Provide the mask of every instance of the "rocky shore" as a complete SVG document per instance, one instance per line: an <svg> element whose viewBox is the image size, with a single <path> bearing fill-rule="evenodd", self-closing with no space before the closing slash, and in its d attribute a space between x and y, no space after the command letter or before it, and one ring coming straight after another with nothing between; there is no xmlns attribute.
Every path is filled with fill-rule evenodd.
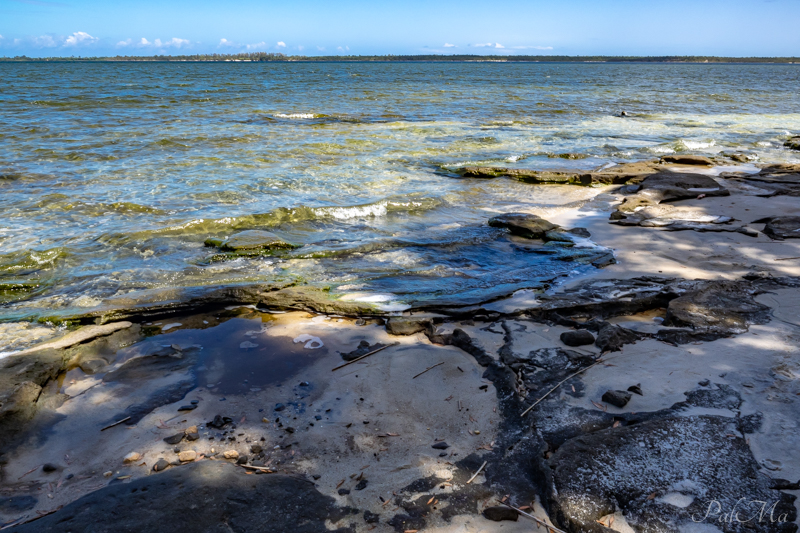
<svg viewBox="0 0 800 533"><path fill-rule="evenodd" d="M381 532L530 531L537 523L568 532L796 532L800 461L794 446L800 419L800 209L800 167L787 165L739 169L728 161L677 155L585 173L468 167L452 173L452 179L511 179L533 183L604 187L602 196L581 208L552 217L515 211L487 218L486 224L508 230L514 245L534 253L563 253L597 267L592 273L542 291L522 291L478 305L435 304L400 312L381 311L368 303L333 298L325 292L291 284L152 291L120 297L67 320L72 329L42 335L38 345L12 345L0 359L0 528L18 531L159 531L185 527L201 531L372 531ZM263 232L207 243L221 254L256 255L261 248L294 246Z"/></svg>

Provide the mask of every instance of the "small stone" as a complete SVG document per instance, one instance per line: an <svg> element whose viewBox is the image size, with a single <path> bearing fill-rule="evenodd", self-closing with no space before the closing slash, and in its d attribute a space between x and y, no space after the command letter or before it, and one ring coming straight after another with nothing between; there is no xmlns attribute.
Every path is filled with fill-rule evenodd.
<svg viewBox="0 0 800 533"><path fill-rule="evenodd" d="M188 451L183 451L179 453L178 458L180 462L188 462L195 461L197 457L197 453L192 450L186 450Z"/></svg>
<svg viewBox="0 0 800 533"><path fill-rule="evenodd" d="M439 457L446 457L448 455L447 452L441 452L439 455Z"/></svg>
<svg viewBox="0 0 800 533"><path fill-rule="evenodd" d="M322 420L322 416L320 415L315 415L315 420L319 421Z"/></svg>
<svg viewBox="0 0 800 533"><path fill-rule="evenodd" d="M630 400L632 396L630 392L624 391L614 390L610 390L603 394L601 399L605 402L620 408L624 407Z"/></svg>
<svg viewBox="0 0 800 533"><path fill-rule="evenodd" d="M111 471L107 471L103 473L104 478L105 477L109 477L113 476L113 472Z"/></svg>
<svg viewBox="0 0 800 533"><path fill-rule="evenodd" d="M366 488L368 483L368 480L364 479L360 480L356 486L355 485L355 490L359 490L358 491L362 490Z"/></svg>
<svg viewBox="0 0 800 533"><path fill-rule="evenodd" d="M301 382L300 382L299 386L302 387L306 387L310 386L309 382L305 381Z"/></svg>
<svg viewBox="0 0 800 533"><path fill-rule="evenodd" d="M473 433L476 435L479 435L481 433L480 430L476 430L478 429L474 430L473 429Z"/></svg>
<svg viewBox="0 0 800 533"><path fill-rule="evenodd" d="M704 387L709 385L710 384L710 380L709 379L705 379L697 383L701 386L705 386Z"/></svg>
<svg viewBox="0 0 800 533"><path fill-rule="evenodd" d="M198 429L196 425L192 426L191 426L183 431L187 435L194 433L198 433Z"/></svg>
<svg viewBox="0 0 800 533"><path fill-rule="evenodd" d="M189 402L193 405L197 405L199 404L199 400L193 400Z"/></svg>
<svg viewBox="0 0 800 533"><path fill-rule="evenodd" d="M274 411L279 412L283 411L285 409L285 405L281 403L277 403L274 409Z"/></svg>
<svg viewBox="0 0 800 533"><path fill-rule="evenodd" d="M439 442L432 445L432 448L441 450L445 450L451 446L445 442Z"/></svg>
<svg viewBox="0 0 800 533"><path fill-rule="evenodd" d="M261 445L257 444L253 444L250 449L252 453L257 454L261 453L263 451L263 447Z"/></svg>
<svg viewBox="0 0 800 533"><path fill-rule="evenodd" d="M154 464L153 469L153 471L157 472L165 470L169 465L169 463L166 459L162 458L161 458Z"/></svg>
<svg viewBox="0 0 800 533"><path fill-rule="evenodd" d="M482 515L489 520L496 521L517 521L519 514L514 510L506 507L498 506L485 508Z"/></svg>
<svg viewBox="0 0 800 533"><path fill-rule="evenodd" d="M228 450L223 453L223 456L227 459L238 459L239 457L239 453L235 450Z"/></svg>
<svg viewBox="0 0 800 533"><path fill-rule="evenodd" d="M178 411L190 411L195 409L199 406L190 404L188 405L184 405L178 408Z"/></svg>
<svg viewBox="0 0 800 533"><path fill-rule="evenodd" d="M341 488L337 491L339 495L348 495L350 494L350 490L343 488Z"/></svg>
<svg viewBox="0 0 800 533"><path fill-rule="evenodd" d="M49 463L47 463L42 466L42 470L47 473L51 473L57 471L58 467L56 465Z"/></svg>
<svg viewBox="0 0 800 533"><path fill-rule="evenodd" d="M163 441L171 445L177 444L181 442L185 436L183 432L178 434L164 438Z"/></svg>
<svg viewBox="0 0 800 533"><path fill-rule="evenodd" d="M286 427L285 430L288 433L294 433L295 431L296 430L292 427Z"/></svg>
<svg viewBox="0 0 800 533"><path fill-rule="evenodd" d="M313 476L312 474L312 478L315 480L319 480L321 477L322 476L318 474L314 474Z"/></svg>
<svg viewBox="0 0 800 533"><path fill-rule="evenodd" d="M626 389L630 392L643 396L643 393L641 387L641 383L636 385L631 386Z"/></svg>
<svg viewBox="0 0 800 533"><path fill-rule="evenodd" d="M247 463L248 459L249 458L245 455L241 455L236 461L236 464L241 465L243 465Z"/></svg>
<svg viewBox="0 0 800 533"><path fill-rule="evenodd" d="M132 463L138 461L142 458L142 454L135 452L131 452L124 457L123 462L126 464Z"/></svg>
<svg viewBox="0 0 800 533"><path fill-rule="evenodd" d="M364 513L364 519L366 523L370 524L374 524L379 523L379 519L380 517L378 514L370 512L371 511L367 510Z"/></svg>
<svg viewBox="0 0 800 533"><path fill-rule="evenodd" d="M563 332L560 336L561 342L568 346L574 347L593 344L595 342L595 338L593 334L586 330L575 330Z"/></svg>
<svg viewBox="0 0 800 533"><path fill-rule="evenodd" d="M186 439L189 441L195 441L199 439L199 433L195 432L196 433L190 433L186 434Z"/></svg>

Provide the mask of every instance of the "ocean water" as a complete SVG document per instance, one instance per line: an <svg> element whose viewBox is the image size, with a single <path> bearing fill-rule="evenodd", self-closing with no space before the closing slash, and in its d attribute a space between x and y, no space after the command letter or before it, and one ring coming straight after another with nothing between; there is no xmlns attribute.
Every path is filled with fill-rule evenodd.
<svg viewBox="0 0 800 533"><path fill-rule="evenodd" d="M542 169L569 168L594 169L610 163L649 159L669 153L717 154L747 151L761 162L800 162L800 154L781 147L788 134L800 134L800 65L529 64L479 63L29 63L0 63L0 321L28 319L89 309L109 298L147 289L289 281L326 288L332 296L369 301L390 309L441 301L465 303L485 300L592 270L575 250L528 246L485 224L489 217L509 210L548 214L567 209L590 210L604 201L605 189L530 185L504 180L457 179L450 170L469 163ZM266 229L301 247L256 258L223 258L203 242L247 229Z"/></svg>

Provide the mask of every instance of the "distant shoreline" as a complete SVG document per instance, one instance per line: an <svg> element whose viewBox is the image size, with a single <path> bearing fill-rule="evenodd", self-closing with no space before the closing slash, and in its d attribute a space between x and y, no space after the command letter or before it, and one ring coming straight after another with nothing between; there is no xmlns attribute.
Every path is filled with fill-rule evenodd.
<svg viewBox="0 0 800 533"><path fill-rule="evenodd" d="M703 56L521 56L439 55L397 55L375 56L287 56L282 54L264 53L253 53L249 54L212 54L167 56L163 55L149 56L61 57L33 58L25 56L7 57L0 57L0 62L8 63L41 62L209 62L217 63L238 62L368 62L476 62L499 63L646 63L673 64L800 64L800 57L725 57Z"/></svg>

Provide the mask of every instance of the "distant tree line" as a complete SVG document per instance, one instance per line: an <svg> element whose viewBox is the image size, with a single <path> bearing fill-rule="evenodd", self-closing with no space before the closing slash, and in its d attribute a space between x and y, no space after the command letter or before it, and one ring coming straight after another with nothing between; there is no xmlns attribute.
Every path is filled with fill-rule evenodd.
<svg viewBox="0 0 800 533"><path fill-rule="evenodd" d="M351 55L343 56L289 56L279 53L254 52L252 53L222 54L166 55L141 56L85 57L76 56L64 57L30 58L26 56L0 57L1 62L38 62L61 61L102 62L161 62L174 61L217 62L236 61L269 62L310 61L318 62L333 61L440 61L521 62L606 62L629 63L800 63L800 57L728 57L706 56L600 56L528 55L492 56L482 55L394 55L372 56Z"/></svg>

